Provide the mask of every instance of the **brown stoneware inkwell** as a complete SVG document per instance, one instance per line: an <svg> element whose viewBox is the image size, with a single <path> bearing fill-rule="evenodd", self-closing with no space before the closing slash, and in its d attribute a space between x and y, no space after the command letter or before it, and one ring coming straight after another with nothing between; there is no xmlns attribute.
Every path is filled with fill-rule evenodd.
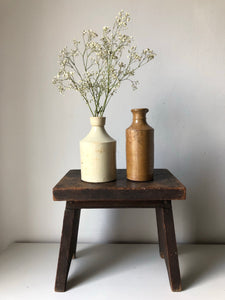
<svg viewBox="0 0 225 300"><path fill-rule="evenodd" d="M126 152L127 174L127 179L134 181L148 181L153 180L154 156L154 129L147 124L146 119L146 115L149 110L146 108L142 108L138 109L132 109L131 111L133 114L133 122L130 127L126 129Z"/></svg>

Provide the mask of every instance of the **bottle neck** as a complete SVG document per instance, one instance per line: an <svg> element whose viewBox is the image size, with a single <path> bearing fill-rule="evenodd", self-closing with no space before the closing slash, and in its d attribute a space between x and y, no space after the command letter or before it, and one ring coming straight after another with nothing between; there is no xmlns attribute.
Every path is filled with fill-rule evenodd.
<svg viewBox="0 0 225 300"><path fill-rule="evenodd" d="M96 134L98 135L107 134L104 127L105 125L105 117L90 117L90 121L91 127L90 133L89 131L90 136L95 136Z"/></svg>
<svg viewBox="0 0 225 300"><path fill-rule="evenodd" d="M90 121L92 128L103 127L104 127L105 123L105 117L90 117Z"/></svg>
<svg viewBox="0 0 225 300"><path fill-rule="evenodd" d="M133 114L133 125L148 125L146 121L146 115L148 111L148 109L144 108L142 109L133 109L131 110Z"/></svg>
<svg viewBox="0 0 225 300"><path fill-rule="evenodd" d="M147 125L147 123L145 119L133 118L133 125Z"/></svg>

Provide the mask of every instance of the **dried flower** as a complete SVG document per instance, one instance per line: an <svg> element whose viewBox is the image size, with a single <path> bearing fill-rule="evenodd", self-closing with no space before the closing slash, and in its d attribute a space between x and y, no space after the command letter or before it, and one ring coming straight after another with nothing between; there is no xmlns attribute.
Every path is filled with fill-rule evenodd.
<svg viewBox="0 0 225 300"><path fill-rule="evenodd" d="M80 41L73 40L73 48L69 51L66 46L59 54L59 64L60 68L52 83L57 86L60 93L64 93L68 89L73 89L79 92L84 99L90 110L93 116L103 116L110 99L119 88L122 81L130 80L133 90L137 89L138 82L131 79L135 74L136 70L147 63L154 58L155 53L148 48L138 54L136 46L132 45L133 37L123 33L127 28L130 19L130 15L121 10L116 17L112 28L103 26L102 37L97 41L98 34L91 29L85 30L82 33L83 48L81 52L80 45ZM122 61L122 55L126 49L128 54L126 61Z"/></svg>

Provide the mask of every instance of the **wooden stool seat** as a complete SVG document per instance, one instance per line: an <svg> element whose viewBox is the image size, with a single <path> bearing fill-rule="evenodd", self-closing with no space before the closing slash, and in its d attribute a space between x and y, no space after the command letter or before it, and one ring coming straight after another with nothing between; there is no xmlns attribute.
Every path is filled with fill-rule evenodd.
<svg viewBox="0 0 225 300"><path fill-rule="evenodd" d="M56 201L66 201L60 248L58 262L55 286L55 291L63 293L66 289L67 278L71 261L73 255L76 256L76 250L80 213L81 209L86 208L155 208L156 212L159 243L160 256L165 259L172 291L181 291L181 283L177 249L172 211L171 200L184 200L186 195L186 189L167 169L154 169L154 180L146 182L137 182L126 180L126 170L122 169L117 171L117 180L112 182L104 183L90 183L82 182L80 178L80 170L70 170L59 182L53 189L53 199Z"/></svg>

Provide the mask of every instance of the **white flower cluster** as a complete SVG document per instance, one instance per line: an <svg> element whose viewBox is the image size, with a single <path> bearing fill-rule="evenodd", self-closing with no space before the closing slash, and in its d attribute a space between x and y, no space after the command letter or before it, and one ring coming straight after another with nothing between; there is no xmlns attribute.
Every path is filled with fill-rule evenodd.
<svg viewBox="0 0 225 300"><path fill-rule="evenodd" d="M72 49L68 51L67 47L60 52L59 59L60 70L53 80L53 84L57 86L60 93L64 93L66 89L72 89L77 90L81 94L89 108L93 116L103 116L110 99L120 86L122 81L130 80L133 90L137 89L138 81L132 80L136 70L154 58L155 53L148 48L138 54L136 47L131 45L134 38L123 33L127 28L130 18L129 14L121 10L115 20L112 29L107 26L103 27L102 37L97 41L98 34L91 29L82 31L82 51L80 48L80 41L74 40ZM122 62L122 56L125 50L127 50L127 60Z"/></svg>

